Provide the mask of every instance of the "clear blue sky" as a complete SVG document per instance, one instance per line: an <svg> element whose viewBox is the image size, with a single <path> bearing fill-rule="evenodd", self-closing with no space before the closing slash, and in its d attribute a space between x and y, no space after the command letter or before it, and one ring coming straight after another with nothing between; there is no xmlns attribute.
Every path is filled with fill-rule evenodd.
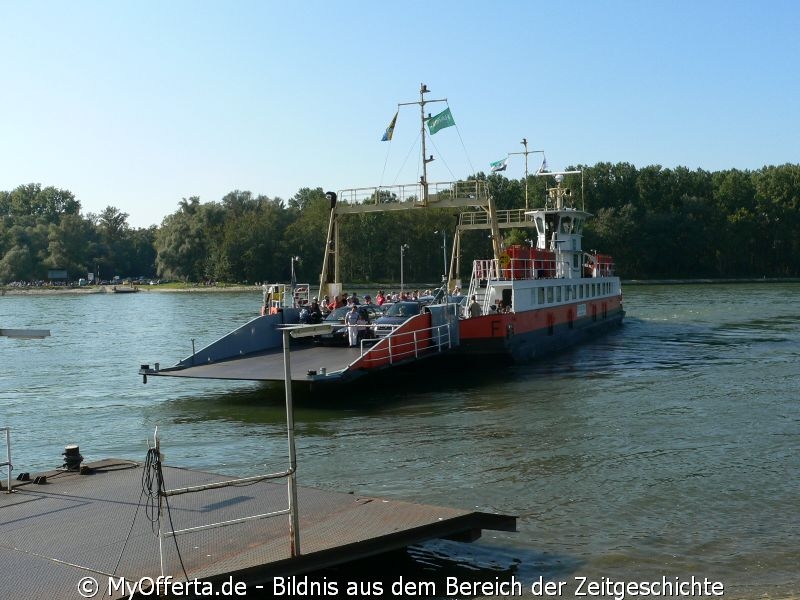
<svg viewBox="0 0 800 600"><path fill-rule="evenodd" d="M603 161L709 170L746 169L800 161L800 4L793 1L669 0L542 2L404 1L112 1L53 2L0 0L0 191L31 183L71 190L87 213L114 206L126 213L133 228L158 224L190 195L209 203L236 189L289 200L301 187L336 189L414 182L419 178L418 108L402 107L392 143L378 141L400 102L417 101L420 82L432 89L427 99L447 98L447 105L427 105L432 113L449 106L457 125L433 135L431 181L446 181L489 169L489 163L521 149L524 136L532 149L545 149L550 169ZM512 156L506 175L515 179L524 175L522 157Z"/></svg>

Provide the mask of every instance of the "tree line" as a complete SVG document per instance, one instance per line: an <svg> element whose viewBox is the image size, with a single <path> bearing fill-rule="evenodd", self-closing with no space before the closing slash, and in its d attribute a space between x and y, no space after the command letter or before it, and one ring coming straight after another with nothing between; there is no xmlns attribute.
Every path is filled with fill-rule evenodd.
<svg viewBox="0 0 800 600"><path fill-rule="evenodd" d="M127 222L128 215L111 205L98 214L84 214L73 192L29 183L8 192L0 191L0 283L46 279L48 270L66 270L72 280L94 271L107 280L115 275L156 277L191 282L210 280L235 283L289 280L293 261L298 279L316 284L321 270L331 206L322 188L302 188L288 201L236 190L216 201L202 203L198 197L183 198L159 226L133 229ZM598 163L593 166L576 166L584 175L567 175L564 184L572 190L576 206L593 214L584 231L584 247L612 255L623 279L797 277L800 266L800 165L766 166L758 170L709 171L649 166L639 169L628 163ZM403 252L403 276L406 281L439 282L444 270L444 249L448 267L457 213L442 208L351 215L342 220L339 249L342 281L354 283L398 282L401 277L401 246L409 245ZM475 178L487 180L498 210L526 207L541 207L552 177L510 179L499 173L478 173ZM469 231L461 237L461 273L468 278L473 258L490 256L492 246L485 231ZM506 244L526 243L535 233L530 230L502 230Z"/></svg>

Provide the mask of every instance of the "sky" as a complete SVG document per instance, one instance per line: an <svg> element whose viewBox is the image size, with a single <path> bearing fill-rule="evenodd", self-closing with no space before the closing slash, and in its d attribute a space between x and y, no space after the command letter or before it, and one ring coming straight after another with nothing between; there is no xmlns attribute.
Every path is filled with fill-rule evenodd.
<svg viewBox="0 0 800 600"><path fill-rule="evenodd" d="M430 89L426 114L450 108L455 124L428 138L429 181L449 181L489 170L489 163L510 155L506 176L524 177L523 137L531 150L544 150L550 170L606 162L718 171L800 162L800 4L793 1L663 0L544 2L534 0L478 1L278 1L136 0L56 2L0 0L0 191L32 183L72 191L86 216L112 206L127 214L130 227L158 226L187 197L216 202L235 189L287 200L303 188L336 190L416 182L420 175L420 106L401 106L392 142L379 141L401 102L418 102L421 83ZM538 152L528 158L531 173L542 163Z"/></svg>

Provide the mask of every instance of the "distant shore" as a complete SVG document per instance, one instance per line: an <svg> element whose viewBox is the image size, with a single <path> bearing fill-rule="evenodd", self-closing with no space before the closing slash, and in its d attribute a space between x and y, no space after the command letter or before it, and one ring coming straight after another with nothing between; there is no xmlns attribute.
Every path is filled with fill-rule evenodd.
<svg viewBox="0 0 800 600"><path fill-rule="evenodd" d="M650 280L640 279L622 280L622 286L655 285L691 285L771 283L793 283L800 282L800 278L767 278L717 279L704 278L700 279L668 279ZM12 287L8 286L0 287L0 296L31 295L85 295L103 293L113 293L113 285L77 287ZM193 285L189 284L183 287L141 285L136 287L138 292L147 293L238 293L261 292L261 285L237 285L215 286ZM365 286L355 285L357 289ZM125 288L130 286L117 286Z"/></svg>
<svg viewBox="0 0 800 600"><path fill-rule="evenodd" d="M0 287L0 295L16 296L37 295L86 295L108 293L114 293L113 286L64 287ZM262 286L250 285L212 286L201 286L203 285L179 287L155 286L144 285L136 286L137 292L144 293L227 293L260 292ZM131 286L117 286L121 288L128 288Z"/></svg>

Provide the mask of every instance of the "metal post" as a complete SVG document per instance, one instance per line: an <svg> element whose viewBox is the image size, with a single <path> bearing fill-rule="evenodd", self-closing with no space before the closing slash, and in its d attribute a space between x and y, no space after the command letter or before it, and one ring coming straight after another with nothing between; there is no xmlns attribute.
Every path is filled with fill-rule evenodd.
<svg viewBox="0 0 800 600"><path fill-rule="evenodd" d="M421 178L422 190L422 200L423 206L427 206L428 200L427 164L426 154L425 131L425 103L424 94L429 92L425 84L420 84L420 96L421 124L421 136L422 164L423 174Z"/></svg>
<svg viewBox="0 0 800 600"><path fill-rule="evenodd" d="M529 151L527 138L523 138L521 142L524 148L524 152L512 152L508 155L514 155L523 154L525 159L525 209L528 210L529 208L528 191L528 179L529 175L528 164L528 155L532 153L540 153L544 154L544 150L537 150Z"/></svg>
<svg viewBox="0 0 800 600"><path fill-rule="evenodd" d="M10 427L6 427L2 429L4 429L6 434L7 458L8 475L7 484L7 493L12 493L12 470L13 468L11 458L11 446L10 431Z"/></svg>
<svg viewBox="0 0 800 600"><path fill-rule="evenodd" d="M295 294L296 283L295 264L300 261L300 256L291 256L291 284L292 306L295 307L296 305L295 298L294 294ZM284 306L288 306L286 299L284 297Z"/></svg>
<svg viewBox="0 0 800 600"><path fill-rule="evenodd" d="M405 250L409 248L408 244L402 244L400 247L400 281L401 295L404 290L404 254Z"/></svg>
<svg viewBox="0 0 800 600"><path fill-rule="evenodd" d="M440 231L438 230L433 233L442 233L443 264L443 280L448 278L448 272L446 252L446 233L444 229Z"/></svg>
<svg viewBox="0 0 800 600"><path fill-rule="evenodd" d="M158 499L158 533L159 545L160 567L162 579L165 576L163 544L163 540L164 534L162 526L163 519L162 506L162 491L160 482L156 484L160 487L157 491ZM154 444L159 464L161 460L160 445L160 441L158 435L158 426L156 426L154 433Z"/></svg>
<svg viewBox="0 0 800 600"><path fill-rule="evenodd" d="M527 211L529 207L528 198L528 162L527 139L523 138L522 142L521 142L524 147L525 167L525 208Z"/></svg>
<svg viewBox="0 0 800 600"><path fill-rule="evenodd" d="M291 384L290 345L290 329L283 329L283 347L285 374L285 387L288 443L290 464L288 480L288 492L290 523L290 543L291 557L300 556L299 519L297 509L296 469L297 465L294 432L294 426Z"/></svg>

